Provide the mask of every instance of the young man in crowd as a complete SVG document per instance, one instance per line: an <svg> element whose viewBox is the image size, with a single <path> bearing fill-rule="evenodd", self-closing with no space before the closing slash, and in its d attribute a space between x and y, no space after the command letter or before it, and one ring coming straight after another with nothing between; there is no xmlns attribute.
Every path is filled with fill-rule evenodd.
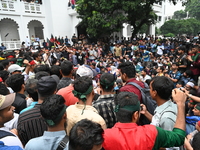
<svg viewBox="0 0 200 150"><path fill-rule="evenodd" d="M132 85L127 84L130 82L133 82L137 84L143 88L144 88L144 84L140 81L137 81L135 77L136 73L135 67L134 66L132 62L126 62L124 63L120 63L118 68L120 71L121 77L124 83L125 82L126 82L125 86L124 86L120 88L120 92L124 92L125 91L135 93L137 96L138 94L139 101L142 102L142 98L141 93L139 89Z"/></svg>
<svg viewBox="0 0 200 150"><path fill-rule="evenodd" d="M151 149L156 150L162 147L168 147L179 146L183 145L185 137L185 106L186 96L181 90L175 89L172 94L173 99L176 103L178 108L177 119L173 131L167 131L153 125L138 126L138 122L140 117L141 108L138 97L134 93L128 92L120 92L115 99L116 109L116 115L119 122L115 124L113 128L104 130L104 139L103 148L107 150L128 150L126 149L133 150L140 150Z"/></svg>
<svg viewBox="0 0 200 150"><path fill-rule="evenodd" d="M62 77L59 83L58 82L57 90L61 90L59 89L66 87L70 84L72 83L72 79L73 69L74 66L73 65L70 61L63 61L61 64L60 68L60 72L62 75Z"/></svg>
<svg viewBox="0 0 200 150"><path fill-rule="evenodd" d="M67 113L67 134L69 135L71 128L79 121L83 119L88 119L100 124L104 130L105 128L106 130L106 124L103 118L99 115L97 110L92 106L92 103L94 95L92 80L90 77L85 76L77 78L74 82L74 90L72 91L75 97L77 97L79 100L77 104L69 106L66 111Z"/></svg>
<svg viewBox="0 0 200 150"><path fill-rule="evenodd" d="M26 98L26 96L24 94L25 91L24 76L20 74L14 74L12 75L7 79L6 84L11 88L12 88L13 91L17 93L16 94L15 100L12 105L15 107L15 112L19 114L21 111L27 107Z"/></svg>
<svg viewBox="0 0 200 150"><path fill-rule="evenodd" d="M115 75L107 73L105 73L101 75L100 80L100 88L102 93L101 94L96 101L93 102L93 107L96 108L100 116L102 116L106 123L107 128L112 128L117 121L115 112L114 111L115 107L114 100L114 91L113 91L116 79Z"/></svg>
<svg viewBox="0 0 200 150"><path fill-rule="evenodd" d="M27 150L50 150L57 149L60 143L66 135L65 129L66 123L66 105L63 103L65 102L62 96L54 94L46 98L45 99L40 108L41 114L45 121L48 127L47 131L44 131L43 136L31 139L26 145L25 148ZM64 148L62 149L67 150L68 150L68 147L66 142L63 146Z"/></svg>
<svg viewBox="0 0 200 150"><path fill-rule="evenodd" d="M104 132L102 128L99 124L87 119L82 119L82 120L76 123L73 127L70 132L69 139L69 150L101 150L103 141L104 141L103 136L103 132ZM83 131L85 132L82 132Z"/></svg>
<svg viewBox="0 0 200 150"><path fill-rule="evenodd" d="M50 96L56 93L57 85L59 81L59 79L57 76L53 75L51 76L45 76L40 79L37 84L38 94L38 104L35 105L34 108L31 109L19 115L18 126L17 128L19 137L23 144L25 146L28 141L33 138L38 137L43 135L43 132L47 130L47 126L43 119L41 118L41 114L40 109L41 105L46 97Z"/></svg>
<svg viewBox="0 0 200 150"><path fill-rule="evenodd" d="M23 148L22 144L18 137L14 134L9 131L4 125L7 122L13 119L14 115L13 116L15 107L12 106L13 101L14 102L16 93L11 93L13 94L5 95L7 96L0 95L0 126L0 141L4 142L5 145L10 146L21 146L19 147Z"/></svg>

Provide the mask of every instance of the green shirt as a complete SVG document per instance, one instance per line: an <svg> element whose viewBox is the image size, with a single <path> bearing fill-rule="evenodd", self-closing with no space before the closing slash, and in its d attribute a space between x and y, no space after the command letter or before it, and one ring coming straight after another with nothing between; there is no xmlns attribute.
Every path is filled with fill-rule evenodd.
<svg viewBox="0 0 200 150"><path fill-rule="evenodd" d="M178 147L184 144L185 135L185 131L181 130L182 129L175 128L171 131L167 131L162 129L163 128L157 127L156 127L158 132L154 146L153 150L157 150L161 147L165 148L172 147Z"/></svg>

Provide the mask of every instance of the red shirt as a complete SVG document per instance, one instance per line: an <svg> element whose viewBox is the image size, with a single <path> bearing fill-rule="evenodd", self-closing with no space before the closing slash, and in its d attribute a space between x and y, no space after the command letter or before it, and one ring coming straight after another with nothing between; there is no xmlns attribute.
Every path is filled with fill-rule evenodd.
<svg viewBox="0 0 200 150"><path fill-rule="evenodd" d="M121 123L117 122L113 128L104 130L104 139L103 148L106 150L148 150L153 149L156 139L158 132L155 126L151 125L138 126L136 123Z"/></svg>
<svg viewBox="0 0 200 150"><path fill-rule="evenodd" d="M131 92L136 94L137 96L138 94L138 97L141 103L142 103L142 98L140 90L135 87L136 86L131 85L127 85L127 83L131 82L135 82L136 83L143 88L144 88L144 84L140 81L137 81L136 78L133 78L129 79L126 83L126 85L120 88L120 92Z"/></svg>
<svg viewBox="0 0 200 150"><path fill-rule="evenodd" d="M74 89L75 88L71 85L70 85L66 87L61 89L57 92L57 94L63 96L63 97L65 100L65 105L68 106L73 105L80 100L77 99L79 98L76 98L72 92Z"/></svg>

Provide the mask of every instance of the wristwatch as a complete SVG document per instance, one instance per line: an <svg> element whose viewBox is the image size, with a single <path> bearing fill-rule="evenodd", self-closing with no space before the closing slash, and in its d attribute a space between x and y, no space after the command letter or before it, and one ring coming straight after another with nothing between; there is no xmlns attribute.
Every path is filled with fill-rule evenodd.
<svg viewBox="0 0 200 150"><path fill-rule="evenodd" d="M192 95L193 96L192 94L189 94L188 96L190 99Z"/></svg>

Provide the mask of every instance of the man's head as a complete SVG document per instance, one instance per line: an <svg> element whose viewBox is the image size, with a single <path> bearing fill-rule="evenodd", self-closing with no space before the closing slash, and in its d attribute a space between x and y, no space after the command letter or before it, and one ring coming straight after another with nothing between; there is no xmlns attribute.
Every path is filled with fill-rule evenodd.
<svg viewBox="0 0 200 150"><path fill-rule="evenodd" d="M84 119L76 123L73 127L70 132L69 139L69 150L99 150L102 148L102 144L104 140L102 135L104 131L103 130L100 125L101 124L95 123L87 119Z"/></svg>
<svg viewBox="0 0 200 150"><path fill-rule="evenodd" d="M101 87L103 91L108 92L112 92L114 87L114 84L116 80L116 76L112 74L108 73L105 73L101 75L100 80L100 87Z"/></svg>
<svg viewBox="0 0 200 150"><path fill-rule="evenodd" d="M188 78L192 78L193 74L194 73L190 70L186 70L183 74L184 77Z"/></svg>
<svg viewBox="0 0 200 150"><path fill-rule="evenodd" d="M42 104L40 108L41 114L48 126L51 127L58 125L62 120L63 122L63 126L64 128L64 123L66 119L66 105L64 104L65 102L64 98L60 95L57 95L55 94L45 98L43 103Z"/></svg>
<svg viewBox="0 0 200 150"><path fill-rule="evenodd" d="M196 54L199 50L199 46L198 45L194 45L191 52L194 54Z"/></svg>
<svg viewBox="0 0 200 150"><path fill-rule="evenodd" d="M24 67L20 67L20 66L16 64L13 64L8 67L8 72L11 74L21 74L24 69Z"/></svg>
<svg viewBox="0 0 200 150"><path fill-rule="evenodd" d="M63 61L61 64L61 69L60 70L62 75L65 76L70 76L68 75L72 74L73 70L73 64L69 61Z"/></svg>
<svg viewBox="0 0 200 150"><path fill-rule="evenodd" d="M38 97L37 86L38 80L36 79L29 79L26 81L25 88L26 92L29 94L29 98L30 96L33 100L34 101L38 101Z"/></svg>
<svg viewBox="0 0 200 150"><path fill-rule="evenodd" d="M115 98L115 110L117 118L118 121L122 123L128 123L133 122L137 123L139 121L140 113L139 114L140 108L140 103L137 95L131 92L120 92Z"/></svg>
<svg viewBox="0 0 200 150"><path fill-rule="evenodd" d="M74 96L78 98L80 100L84 102L86 102L87 98L87 96L92 95L90 94L94 94L93 89L92 79L91 78L87 76L85 76L77 78L74 82L74 88L73 92Z"/></svg>
<svg viewBox="0 0 200 150"><path fill-rule="evenodd" d="M200 132L199 132L196 134L195 135L192 142L192 146L193 150L199 150L200 148L200 143L199 145L200 141Z"/></svg>
<svg viewBox="0 0 200 150"><path fill-rule="evenodd" d="M125 82L129 79L131 78L135 78L136 72L135 68L132 62L127 62L123 63L120 63L118 67L118 68L120 71L121 76L123 81Z"/></svg>
<svg viewBox="0 0 200 150"><path fill-rule="evenodd" d="M13 120L14 114L13 116L15 107L11 106L15 99L15 93L11 93L13 94L5 95L7 96L0 95L0 127L3 127L4 123L5 123L11 120L12 118Z"/></svg>
<svg viewBox="0 0 200 150"><path fill-rule="evenodd" d="M186 49L186 47L184 46L180 46L178 49L178 53L181 55L185 53Z"/></svg>
<svg viewBox="0 0 200 150"><path fill-rule="evenodd" d="M43 100L45 98L55 93L57 89L57 84L59 83L59 79L58 76L54 75L50 76L45 76L38 80L37 86L39 97L39 98Z"/></svg>
<svg viewBox="0 0 200 150"><path fill-rule="evenodd" d="M179 65L177 64L179 63L174 62L173 64L172 62L172 67L171 67L173 71L176 70L178 70Z"/></svg>
<svg viewBox="0 0 200 150"><path fill-rule="evenodd" d="M174 85L172 81L167 77L163 76L156 76L158 77L154 77L151 82L150 85L150 92L152 99L156 100L160 98L161 99L166 100L166 101L170 99L172 92L173 88L174 90Z"/></svg>
<svg viewBox="0 0 200 150"><path fill-rule="evenodd" d="M194 107L194 109L192 110L195 116L200 116L200 103L197 103Z"/></svg>
<svg viewBox="0 0 200 150"><path fill-rule="evenodd" d="M144 69L141 71L141 75L145 77L147 74L148 70L147 69Z"/></svg>
<svg viewBox="0 0 200 150"><path fill-rule="evenodd" d="M19 91L24 90L25 86L24 88L24 76L20 74L15 74L11 75L6 81L6 84L10 87L11 87L14 92L21 92Z"/></svg>

